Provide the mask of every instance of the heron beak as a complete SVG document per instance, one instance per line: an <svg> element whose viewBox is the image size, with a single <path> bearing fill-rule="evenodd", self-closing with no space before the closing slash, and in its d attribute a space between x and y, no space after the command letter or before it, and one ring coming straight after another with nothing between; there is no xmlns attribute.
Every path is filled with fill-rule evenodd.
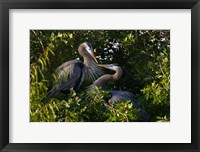
<svg viewBox="0 0 200 152"><path fill-rule="evenodd" d="M87 50L89 53L93 58L96 63L98 63L98 62L94 53L92 52L94 51L88 50Z"/></svg>
<svg viewBox="0 0 200 152"><path fill-rule="evenodd" d="M108 64L97 64L97 66L104 67L104 68L108 68Z"/></svg>
<svg viewBox="0 0 200 152"><path fill-rule="evenodd" d="M98 63L98 62L95 55L94 56L94 52L92 56L96 63Z"/></svg>

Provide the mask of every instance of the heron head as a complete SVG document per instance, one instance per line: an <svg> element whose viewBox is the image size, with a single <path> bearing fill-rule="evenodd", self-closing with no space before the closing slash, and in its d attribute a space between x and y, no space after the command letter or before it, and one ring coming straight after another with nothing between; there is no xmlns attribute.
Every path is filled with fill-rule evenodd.
<svg viewBox="0 0 200 152"><path fill-rule="evenodd" d="M103 67L107 69L115 71L115 78L113 79L117 80L120 79L121 75L122 77L123 72L122 68L119 66L117 66L119 65L115 63L113 64L97 64L98 66Z"/></svg>
<svg viewBox="0 0 200 152"><path fill-rule="evenodd" d="M81 44L78 49L80 55L84 56L88 56L89 55L93 58L96 63L98 63L98 62L95 55L93 51L92 45L90 43L86 42L85 42Z"/></svg>

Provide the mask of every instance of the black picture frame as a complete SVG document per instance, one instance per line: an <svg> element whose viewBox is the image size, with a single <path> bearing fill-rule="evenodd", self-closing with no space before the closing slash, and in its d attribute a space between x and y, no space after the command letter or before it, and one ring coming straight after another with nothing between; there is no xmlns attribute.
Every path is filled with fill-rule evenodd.
<svg viewBox="0 0 200 152"><path fill-rule="evenodd" d="M154 150L163 151L183 151L187 152L191 151L195 152L200 151L200 101L199 103L200 95L199 91L200 85L200 0L98 0L94 1L90 0L31 0L0 0L0 34L1 32L0 41L0 110L0 150L5 152L6 151L53 151L123 151L156 151ZM88 143L84 144L76 143L65 143L67 144L59 143L50 144L46 143L19 143L9 143L9 9L191 9L191 36L192 40L191 42L192 46L191 51L192 56L191 63L192 67L191 76L192 80L191 82L192 88L191 92L192 98L191 97L192 105L191 114L192 118L191 127L191 143L186 144L184 143L147 143L149 144L142 143L138 144L135 143L131 144L125 143L121 144L109 143L94 143L96 144Z"/></svg>

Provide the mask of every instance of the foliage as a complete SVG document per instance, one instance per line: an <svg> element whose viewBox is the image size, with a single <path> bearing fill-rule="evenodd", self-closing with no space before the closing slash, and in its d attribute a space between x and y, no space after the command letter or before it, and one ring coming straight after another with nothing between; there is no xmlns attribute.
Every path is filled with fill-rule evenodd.
<svg viewBox="0 0 200 152"><path fill-rule="evenodd" d="M170 33L166 30L109 30L76 30L71 31L53 30L31 30L30 33L30 117L31 121L50 122L54 121L59 122L75 122L80 121L89 122L98 121L96 122L111 121L146 121L140 116L138 111L130 101L123 101L114 105L107 104L106 100L109 96L108 92L97 88L98 92L97 94L91 93L87 96L85 93L85 89L90 83L86 81L78 91L71 90L69 94L63 94L61 93L45 102L40 101L52 87L55 80L55 69L64 62L77 58L82 59L77 50L78 46L85 41L91 42L99 63L117 63L123 68L123 75L119 81L109 83L107 87L109 89L114 89L132 92L139 101L140 107L149 113L151 117L150 121L170 121ZM106 73L114 73L111 71L105 70Z"/></svg>

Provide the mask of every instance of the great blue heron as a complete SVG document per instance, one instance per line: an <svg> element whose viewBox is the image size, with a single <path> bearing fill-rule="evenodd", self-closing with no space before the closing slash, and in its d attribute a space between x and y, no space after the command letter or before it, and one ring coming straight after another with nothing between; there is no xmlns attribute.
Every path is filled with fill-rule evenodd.
<svg viewBox="0 0 200 152"><path fill-rule="evenodd" d="M78 51L81 56L83 57L84 61L83 63L81 60L77 59L65 62L56 69L56 75L57 75L55 83L52 89L47 93L46 97L48 97L50 98L60 92L69 92L69 89L72 88L75 90L76 90L80 87L82 83L85 79L89 79L93 81L94 81L99 74L102 74L100 67L97 66L97 62L98 63L95 56L93 52L93 49L90 43L84 42L78 47Z"/></svg>
<svg viewBox="0 0 200 152"><path fill-rule="evenodd" d="M106 74L98 78L93 84L88 87L87 91L90 92L96 92L96 88L95 86L99 87L103 89L107 82L108 83L110 81L115 81L119 80L123 72L122 68L116 64L100 64L97 66L99 66L115 71L115 74ZM125 91L114 90L110 90L109 92L111 96L111 98L107 100L109 104L113 104L119 102L123 100L129 100L133 103L135 108L139 110L139 114L145 118L147 120L149 120L149 116L148 113L141 109L138 105L138 100L137 100L133 98L133 94L131 92Z"/></svg>

